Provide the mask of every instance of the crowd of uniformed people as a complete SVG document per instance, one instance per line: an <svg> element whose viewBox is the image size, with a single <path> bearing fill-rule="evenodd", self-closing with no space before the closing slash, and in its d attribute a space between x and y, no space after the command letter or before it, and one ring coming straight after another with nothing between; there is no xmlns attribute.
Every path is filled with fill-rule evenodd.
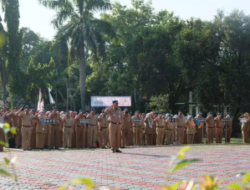
<svg viewBox="0 0 250 190"><path fill-rule="evenodd" d="M121 110L118 106L118 101L113 101L113 104L102 112L101 114L97 114L94 108L91 108L90 113L80 110L79 112L71 111L58 111L57 107L53 107L52 111L36 111L31 109L27 106L13 109L12 111L8 108L3 108L0 113L0 117L2 117L4 122L17 129L17 135L8 135L9 139L14 139L16 148L22 148L23 150L40 149L61 149L66 148L70 149L75 148L79 149L88 148L109 148L114 152L120 153L119 148L123 148L134 145L164 145L187 144L199 144L203 143L204 134L206 134L206 143L214 143L214 138L216 143L222 143L223 131L226 143L230 143L232 131L232 120L228 112L224 117L219 112L214 119L212 112L209 112L204 119L201 112L195 118L187 112L186 116L180 111L175 115L159 112L141 113L137 111L132 115L127 109ZM239 118L246 118L247 122L242 123L242 135L244 143L249 143L249 115L246 113Z"/></svg>

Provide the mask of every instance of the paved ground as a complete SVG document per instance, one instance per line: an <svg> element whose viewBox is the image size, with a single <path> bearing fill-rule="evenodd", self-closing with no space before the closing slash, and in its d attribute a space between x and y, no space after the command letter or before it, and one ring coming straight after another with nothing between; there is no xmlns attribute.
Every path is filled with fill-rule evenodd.
<svg viewBox="0 0 250 190"><path fill-rule="evenodd" d="M17 156L19 162L16 167L18 175L19 185L20 189L56 189L66 182L79 177L87 177L92 179L98 187L104 186L108 186L112 188L119 187L122 189L134 189L138 190L143 189L162 189L162 187L170 158L171 155L175 155L182 147L174 146L164 147L132 148L124 149L122 154L112 154L110 150L80 150L58 151L42 151L20 152L12 152L13 155ZM198 158L203 160L203 161L187 167L175 173L168 182L171 183L180 180L190 179L199 180L199 176L205 173L217 175L220 179L224 178L225 185L232 181L239 180L236 176L236 174L250 171L250 145L216 145L214 146L194 146L186 154L186 158ZM9 189L13 188L13 180L0 176L0 189ZM7 156L7 153L0 153L0 160ZM79 184L75 189L82 189ZM1 163L0 168L4 166Z"/></svg>

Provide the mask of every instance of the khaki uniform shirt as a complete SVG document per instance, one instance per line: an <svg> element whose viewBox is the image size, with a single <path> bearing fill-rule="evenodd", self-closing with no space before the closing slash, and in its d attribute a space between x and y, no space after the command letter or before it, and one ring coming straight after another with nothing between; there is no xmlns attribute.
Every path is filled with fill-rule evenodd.
<svg viewBox="0 0 250 190"><path fill-rule="evenodd" d="M154 125L154 120L152 118L146 117L144 120L144 125L146 126L145 133L148 134L153 134L154 132L153 123Z"/></svg>
<svg viewBox="0 0 250 190"><path fill-rule="evenodd" d="M110 117L110 122L117 123L121 123L122 113L122 112L120 108L116 109L113 107L111 107L107 109L109 113L108 113Z"/></svg>
<svg viewBox="0 0 250 190"><path fill-rule="evenodd" d="M134 123L132 120L133 123L133 127L141 127L141 123ZM138 119L136 118L140 119L140 117L138 116L133 116L132 119L133 120L134 119Z"/></svg>
<svg viewBox="0 0 250 190"><path fill-rule="evenodd" d="M90 114L86 117L89 118L89 122L90 126L97 126L97 116L95 115Z"/></svg>
<svg viewBox="0 0 250 190"><path fill-rule="evenodd" d="M76 125L79 126L83 127L87 125L85 124L81 124L80 120L85 119L87 118L83 115L82 115L77 119L76 120L77 115L75 118Z"/></svg>
<svg viewBox="0 0 250 190"><path fill-rule="evenodd" d="M72 117L68 117L64 116L67 118L64 118L63 123L64 121L64 126L71 127L72 127L73 123L74 123L74 119Z"/></svg>
<svg viewBox="0 0 250 190"><path fill-rule="evenodd" d="M223 128L223 122L221 118L220 120L217 116L214 120L215 122L215 127L218 128Z"/></svg>
<svg viewBox="0 0 250 190"><path fill-rule="evenodd" d="M164 119L162 118L163 119L158 118L156 121L156 127L163 127L164 125Z"/></svg>
<svg viewBox="0 0 250 190"><path fill-rule="evenodd" d="M33 117L33 121L34 120L38 121L36 123L36 133L47 133L49 129L49 128L48 124L46 124L44 123L44 119L47 119L45 118L39 118L37 115Z"/></svg>
<svg viewBox="0 0 250 190"><path fill-rule="evenodd" d="M177 126L179 126L184 127L185 123L185 118L182 116L183 117L177 116L176 120L177 118Z"/></svg>
<svg viewBox="0 0 250 190"><path fill-rule="evenodd" d="M195 124L193 120L189 121L186 121L187 127L186 134L190 135L194 135L196 132Z"/></svg>
<svg viewBox="0 0 250 190"><path fill-rule="evenodd" d="M212 116L208 116L206 119L206 127L209 128L214 128L215 126L214 118Z"/></svg>
<svg viewBox="0 0 250 190"><path fill-rule="evenodd" d="M55 124L52 124L52 126L57 125L61 124L60 123L60 115L58 114L52 114L51 117L53 119L55 119Z"/></svg>
<svg viewBox="0 0 250 190"><path fill-rule="evenodd" d="M26 114L26 112L22 112L20 115L20 117L22 122L22 126L31 126L32 125L32 121L33 115L31 114Z"/></svg>
<svg viewBox="0 0 250 190"><path fill-rule="evenodd" d="M127 130L130 129L132 121L132 119L130 115L128 113L126 116L126 113L123 117L123 121L122 128L123 129Z"/></svg>

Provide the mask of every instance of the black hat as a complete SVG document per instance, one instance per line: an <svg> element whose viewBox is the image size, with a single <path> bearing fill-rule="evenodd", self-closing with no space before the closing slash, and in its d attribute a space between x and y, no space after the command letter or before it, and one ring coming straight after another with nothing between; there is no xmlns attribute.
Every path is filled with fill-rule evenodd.
<svg viewBox="0 0 250 190"><path fill-rule="evenodd" d="M57 108L58 107L54 106L53 105L52 110L57 110Z"/></svg>
<svg viewBox="0 0 250 190"><path fill-rule="evenodd" d="M128 111L127 107L126 109L125 107L124 111Z"/></svg>
<svg viewBox="0 0 250 190"><path fill-rule="evenodd" d="M80 109L79 112L80 113L81 112L85 112Z"/></svg>
<svg viewBox="0 0 250 190"><path fill-rule="evenodd" d="M182 113L181 109L180 111L179 109L178 113Z"/></svg>
<svg viewBox="0 0 250 190"><path fill-rule="evenodd" d="M223 114L219 113L216 115L220 115L223 116L221 115Z"/></svg>
<svg viewBox="0 0 250 190"><path fill-rule="evenodd" d="M115 100L112 102L113 104L118 103L118 102L119 101Z"/></svg>
<svg viewBox="0 0 250 190"><path fill-rule="evenodd" d="M91 111L95 111L95 108L91 108Z"/></svg>
<svg viewBox="0 0 250 190"><path fill-rule="evenodd" d="M207 113L213 115L211 114L214 114L210 111L210 112Z"/></svg>
<svg viewBox="0 0 250 190"><path fill-rule="evenodd" d="M27 104L25 107L26 108L30 108Z"/></svg>
<svg viewBox="0 0 250 190"><path fill-rule="evenodd" d="M35 109L31 109L32 112L36 112L36 110Z"/></svg>
<svg viewBox="0 0 250 190"><path fill-rule="evenodd" d="M162 114L162 112L158 112L158 114Z"/></svg>

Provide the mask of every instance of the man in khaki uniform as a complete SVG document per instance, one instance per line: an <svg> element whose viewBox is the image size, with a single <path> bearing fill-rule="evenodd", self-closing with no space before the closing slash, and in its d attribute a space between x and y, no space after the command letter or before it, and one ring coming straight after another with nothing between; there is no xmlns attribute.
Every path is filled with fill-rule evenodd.
<svg viewBox="0 0 250 190"><path fill-rule="evenodd" d="M242 123L241 124L242 137L243 143L249 143L249 131L250 121L250 117L248 113L245 113L239 117L239 121L240 119ZM245 120L243 123L241 119L245 119Z"/></svg>
<svg viewBox="0 0 250 190"><path fill-rule="evenodd" d="M132 127L132 120L130 115L127 109L124 109L123 116L123 120L121 132L121 148L125 148L125 146L129 146L130 142L129 144L129 134L130 130Z"/></svg>
<svg viewBox="0 0 250 190"><path fill-rule="evenodd" d="M174 139L173 136L174 138L173 132L174 134L174 122L172 121L173 117L173 115L171 114L166 114L166 118L164 122L165 137L164 141L164 145L169 145L173 144L174 140Z"/></svg>
<svg viewBox="0 0 250 190"><path fill-rule="evenodd" d="M44 142L45 148L49 149L50 148L50 144L51 132L51 126L47 124L47 129L49 130L46 131L45 138L45 144ZM48 118L50 114L50 111L47 111L45 114L45 118Z"/></svg>
<svg viewBox="0 0 250 190"><path fill-rule="evenodd" d="M152 118L154 113L152 112L150 113L148 113L145 118L144 121L145 129L146 145L152 145L153 143L153 130L154 130L153 126L154 122L153 118Z"/></svg>
<svg viewBox="0 0 250 190"><path fill-rule="evenodd" d="M177 137L177 142L180 144L182 144L183 133L185 121L185 119L181 111L179 111L178 114L177 119L176 117L177 121L177 135L176 133Z"/></svg>
<svg viewBox="0 0 250 190"><path fill-rule="evenodd" d="M157 117L154 120L155 125L156 123L156 145L163 145L164 141L163 143L164 139L164 120L163 116L161 112L159 112Z"/></svg>
<svg viewBox="0 0 250 190"><path fill-rule="evenodd" d="M97 117L95 113L95 109L93 108L91 108L91 113L87 115L88 120L89 118L88 134L88 139L89 137L88 144L89 148L95 148L95 144L97 139L97 134L98 130L97 125L98 127L97 118Z"/></svg>
<svg viewBox="0 0 250 190"><path fill-rule="evenodd" d="M185 122L187 126L187 132L186 130L187 136L187 144L194 144L194 137L196 130L194 121L192 116L190 115L188 116L187 117Z"/></svg>
<svg viewBox="0 0 250 190"><path fill-rule="evenodd" d="M139 110L135 111L135 115L132 117L133 127L133 131L134 137L133 139L134 145L140 145L141 143L140 141L141 137L140 139L141 133L141 122L134 122L133 119L140 119L139 115L139 111L137 111Z"/></svg>
<svg viewBox="0 0 250 190"><path fill-rule="evenodd" d="M87 147L85 141L86 143L86 138L85 134L86 136L85 130L86 132L86 124L82 123L81 121L86 119L86 117L82 111L80 110L78 115L75 117L76 127L75 131L76 135L76 146L78 149L81 148L85 148Z"/></svg>
<svg viewBox="0 0 250 190"><path fill-rule="evenodd" d="M100 128L100 148L104 148L103 149L107 148L108 138L109 138L108 125L108 121L107 114L103 111L105 111L104 109L98 118L98 120Z"/></svg>
<svg viewBox="0 0 250 190"><path fill-rule="evenodd" d="M22 127L21 131L22 135L22 148L25 150L31 150L31 146L30 145L31 141L32 123L32 115L30 114L30 110L29 106L25 106L25 107L24 111L22 108L18 111L16 112L16 116L17 115L21 118L22 122Z"/></svg>
<svg viewBox="0 0 250 190"><path fill-rule="evenodd" d="M62 131L62 126L60 126L60 121L62 124L62 120L59 113L57 111L57 107L55 106L51 109L53 109L52 113L50 113L49 117L50 119L54 119L54 124L51 124L51 133L50 144L51 148L59 149L60 143L61 134L60 131Z"/></svg>
<svg viewBox="0 0 250 190"><path fill-rule="evenodd" d="M142 130L140 138L141 145L146 145L146 141L145 143L146 139L146 133L145 135L146 130L146 127L144 121L145 117L146 117L145 113L142 113L141 116L142 122L141 123L142 129L141 127Z"/></svg>
<svg viewBox="0 0 250 190"><path fill-rule="evenodd" d="M123 121L122 116L122 112L120 108L118 106L118 101L116 100L114 100L112 105L105 110L105 113L110 115L110 122L109 126L110 136L111 149L113 153L121 153L120 149L119 151L120 143L120 137L121 135L120 126Z"/></svg>
<svg viewBox="0 0 250 190"><path fill-rule="evenodd" d="M220 113L219 112L216 118L214 118L215 123L216 135L216 143L222 143L223 129L223 127L222 114Z"/></svg>
<svg viewBox="0 0 250 190"><path fill-rule="evenodd" d="M226 119L229 121L225 122L225 141L226 143L230 143L230 141L232 133L232 120L230 116L230 113L227 113L224 119Z"/></svg>
<svg viewBox="0 0 250 190"><path fill-rule="evenodd" d="M182 144L187 144L187 122L186 124L187 119L190 115L188 112L185 118L184 116L185 120L184 119L185 122L183 130Z"/></svg>
<svg viewBox="0 0 250 190"><path fill-rule="evenodd" d="M40 113L36 114L33 118L33 120L36 120L36 148L39 149L44 149L45 144L45 140L46 134L49 128L48 129L48 124L46 124L44 120L45 118L45 111L41 111Z"/></svg>
<svg viewBox="0 0 250 190"><path fill-rule="evenodd" d="M200 119L204 119L201 112L193 119L196 121L197 121L196 124L196 128L195 141L194 139L195 143L196 144L201 144L203 140L203 130L204 124L203 122L199 122Z"/></svg>
<svg viewBox="0 0 250 190"><path fill-rule="evenodd" d="M208 138L208 144L210 144L214 142L215 126L215 124L214 119L212 114L214 113L210 112L209 112L206 118L206 122L207 134L206 134Z"/></svg>
<svg viewBox="0 0 250 190"><path fill-rule="evenodd" d="M63 147L66 148L66 147L68 148L72 148L72 135L74 127L74 118L72 118L69 112L66 112L66 114L63 119L62 122L63 120L63 127L64 125L63 134Z"/></svg>

